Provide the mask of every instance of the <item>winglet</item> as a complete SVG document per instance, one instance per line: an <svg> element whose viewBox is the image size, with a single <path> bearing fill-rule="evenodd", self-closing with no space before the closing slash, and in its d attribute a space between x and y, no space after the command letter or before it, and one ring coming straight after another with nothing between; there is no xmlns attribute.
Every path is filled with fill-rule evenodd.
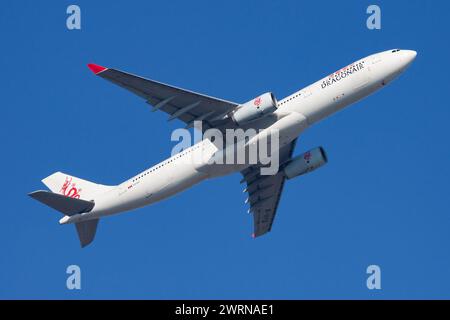
<svg viewBox="0 0 450 320"><path fill-rule="evenodd" d="M87 65L92 72L97 75L98 74L108 69L108 68L98 65L94 64L93 64L89 64Z"/></svg>

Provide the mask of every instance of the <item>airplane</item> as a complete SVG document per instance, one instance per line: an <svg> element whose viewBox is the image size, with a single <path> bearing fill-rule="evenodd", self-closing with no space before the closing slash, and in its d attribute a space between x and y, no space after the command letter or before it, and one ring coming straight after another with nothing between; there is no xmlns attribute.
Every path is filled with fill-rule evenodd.
<svg viewBox="0 0 450 320"><path fill-rule="evenodd" d="M285 181L310 172L326 164L328 160L323 147L317 147L294 158L293 153L298 136L309 127L342 109L368 96L388 84L406 70L416 58L417 53L412 50L392 49L365 57L278 101L273 93L267 92L243 104L220 99L183 89L114 69L92 64L87 64L94 74L130 91L145 100L153 109L169 114L169 120L180 119L189 128L198 122L203 125L202 130L215 129L224 132L229 129L242 129L255 128L259 130L253 141L270 130L277 130L279 142L279 165L276 174L262 175L260 163L221 164L213 161L198 163L183 160L201 151L209 160L223 157L226 147L219 148L211 139L206 138L148 169L117 185L103 185L84 180L61 172L57 172L43 179L43 183L50 189L31 192L29 196L62 213L64 217L60 219L59 224L75 224L81 247L89 245L94 239L100 218L142 207L165 199L183 191L204 180L239 172L243 175L241 182L246 184L244 192L248 193L249 212L253 215L253 237L258 237L271 231Z"/></svg>

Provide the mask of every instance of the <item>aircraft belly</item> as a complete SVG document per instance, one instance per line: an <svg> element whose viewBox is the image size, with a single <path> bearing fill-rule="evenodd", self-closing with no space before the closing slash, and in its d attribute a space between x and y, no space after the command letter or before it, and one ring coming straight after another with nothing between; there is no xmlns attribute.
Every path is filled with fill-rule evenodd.
<svg viewBox="0 0 450 320"><path fill-rule="evenodd" d="M184 163L180 162L175 162L169 165L161 176L161 183L152 186L147 190L148 195L147 197L151 203L162 200L187 189L203 180L207 178L206 174L196 171L194 163Z"/></svg>
<svg viewBox="0 0 450 320"><path fill-rule="evenodd" d="M280 117L279 120L260 132L249 140L245 146L242 144L229 145L224 149L220 150L216 148L216 151L209 156L208 161L196 166L196 170L205 174L209 177L217 177L241 171L250 166L258 163L260 148L261 143L265 143L267 147L264 155L270 150L274 151L290 143L300 135L308 126L305 116L297 112L291 112ZM272 142L270 136L272 132L278 132L278 146L272 146ZM258 154L251 157L249 155L249 151L256 151ZM237 154L244 154L246 155L238 160Z"/></svg>

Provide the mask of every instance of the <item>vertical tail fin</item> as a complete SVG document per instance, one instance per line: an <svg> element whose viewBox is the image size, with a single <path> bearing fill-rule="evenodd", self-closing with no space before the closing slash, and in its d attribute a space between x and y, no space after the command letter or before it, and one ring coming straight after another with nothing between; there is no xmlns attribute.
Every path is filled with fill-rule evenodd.
<svg viewBox="0 0 450 320"><path fill-rule="evenodd" d="M57 172L43 179L42 181L52 192L56 193L61 194L68 197L86 200L90 201L97 195L105 192L111 189L113 186L109 186L98 184L85 180L75 177L69 175L61 172Z"/></svg>

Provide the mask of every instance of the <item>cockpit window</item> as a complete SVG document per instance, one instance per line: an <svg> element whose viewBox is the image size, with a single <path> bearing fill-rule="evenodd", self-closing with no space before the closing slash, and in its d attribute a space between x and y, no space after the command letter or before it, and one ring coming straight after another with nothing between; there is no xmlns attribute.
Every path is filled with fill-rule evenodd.
<svg viewBox="0 0 450 320"><path fill-rule="evenodd" d="M396 50L392 50L392 53L399 52L401 50L399 49L394 49Z"/></svg>

